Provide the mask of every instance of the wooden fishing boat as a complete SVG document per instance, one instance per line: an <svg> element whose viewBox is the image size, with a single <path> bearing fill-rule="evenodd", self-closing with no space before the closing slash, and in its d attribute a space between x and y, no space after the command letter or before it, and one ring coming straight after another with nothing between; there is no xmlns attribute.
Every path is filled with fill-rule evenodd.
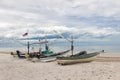
<svg viewBox="0 0 120 80"><path fill-rule="evenodd" d="M36 58L34 57L39 58L43 58L52 57L56 57L61 56L69 52L71 50L61 51L63 52L54 53L51 51L47 51L47 53L45 53L45 51L40 52L42 53L39 52L29 53L29 55L24 53L23 55L18 49L16 52L16 54L10 54L13 55L18 55L19 58L24 58L22 57L27 58Z"/></svg>
<svg viewBox="0 0 120 80"><path fill-rule="evenodd" d="M70 51L71 50L67 50L62 52L50 54L48 53L46 53L50 55L46 55L42 54L43 55L40 54L36 54L32 55L34 54L30 55L29 53L29 58L27 58L33 62L39 62L37 61L45 62L49 62L57 60L56 59L56 57L65 55L66 53Z"/></svg>
<svg viewBox="0 0 120 80"><path fill-rule="evenodd" d="M69 56L67 57L58 57L56 58L58 63L59 64L64 65L65 64L69 64L78 63L89 62L95 60L98 54L101 54L99 52L95 52L93 53L86 54L78 55L79 54Z"/></svg>
<svg viewBox="0 0 120 80"><path fill-rule="evenodd" d="M71 50L66 50L66 51L55 53L53 53L49 52L52 54L47 55L42 53L40 56L40 58L53 57L61 56L69 52Z"/></svg>

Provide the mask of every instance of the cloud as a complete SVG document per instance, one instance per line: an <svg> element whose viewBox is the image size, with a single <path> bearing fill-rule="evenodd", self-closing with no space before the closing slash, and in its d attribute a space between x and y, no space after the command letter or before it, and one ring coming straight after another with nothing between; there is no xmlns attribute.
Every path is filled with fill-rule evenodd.
<svg viewBox="0 0 120 80"><path fill-rule="evenodd" d="M120 22L120 12L119 8L120 6L120 2L119 0L113 1L115 0L88 0L90 1L82 0L58 0L60 1L55 0L49 1L51 0L18 0L10 0L12 1L6 0L1 0L0 5L0 26L1 30L0 31L2 34L0 34L0 38L22 38L22 34L24 34L28 29L29 31L29 36L32 37L42 37L46 35L54 35L56 34L52 31L55 30L56 30L65 35L68 35L69 38L73 33L74 37L81 39L97 39L101 40L101 38L107 38L111 36L118 35L119 35L120 31L120 26L119 28Z"/></svg>
<svg viewBox="0 0 120 80"><path fill-rule="evenodd" d="M29 37L32 39L37 39L42 38L42 39L46 36L48 36L49 39L56 38L60 37L58 36L57 35L54 31L55 30L59 32L57 33L59 33L66 37L66 38L70 38L71 36L72 35L73 35L75 39L79 39L84 40L82 39L86 40L85 39L87 40L96 39L100 40L105 38L106 39L110 37L110 36L119 35L120 35L120 31L116 30L118 29L107 27L108 28L93 27L88 26L90 27L74 27L58 26L43 26L45 27L41 26L34 26L34 29L37 29L35 30L33 30L33 26L29 27L31 26L28 26L29 30ZM19 29L13 30L9 28L8 31L7 31L4 33L2 34L6 34L3 36L6 38L16 37L14 38L27 38L22 36L26 31L27 33L27 28L22 27ZM2 35L1 36L2 38Z"/></svg>

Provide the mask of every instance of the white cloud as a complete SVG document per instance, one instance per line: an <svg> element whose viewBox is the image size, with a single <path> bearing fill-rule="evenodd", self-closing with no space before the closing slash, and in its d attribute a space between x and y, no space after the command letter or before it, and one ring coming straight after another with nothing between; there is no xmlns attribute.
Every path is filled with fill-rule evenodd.
<svg viewBox="0 0 120 80"><path fill-rule="evenodd" d="M56 34L52 31L55 30L57 30L62 33L68 32L78 36L83 34L84 35L91 35L95 37L111 35L115 35L120 33L120 31L116 29L119 29L117 28L113 28L110 26L105 26L103 27L97 26L92 23L88 23L88 21L84 21L80 20L84 17L88 17L87 18L91 17L95 17L97 16L105 18L108 17L114 17L115 20L120 20L120 8L119 10L120 5L120 1L118 0L75 0L32 0L1 0L0 5L0 26L1 30L0 31L2 34L0 34L0 37L10 38L11 37L22 37L22 34L26 32L29 29L31 37L36 36L42 36L46 33L48 35ZM119 24L119 23L120 22L116 23ZM105 23L102 24L105 25Z"/></svg>
<svg viewBox="0 0 120 80"><path fill-rule="evenodd" d="M87 27L73 27L61 26L57 26L41 25L28 25L30 26L26 25L22 26L24 25L13 25L15 26L11 25L13 26L9 26L9 29L8 27L4 28L1 29L2 34L0 34L0 37L9 38L15 37L18 38L23 38L22 35L29 30L29 37L39 37L37 36L41 37L47 35L55 35L54 31L52 30L55 30L61 33L61 34L64 33L69 33L66 35L70 36L68 35L73 35L78 37L85 38L90 37L88 38L107 36L112 35L110 36L115 35L116 35L120 34L120 33L117 29L108 27L106 28L92 27L88 26L90 27L85 26ZM16 26L19 26L19 28L16 28Z"/></svg>

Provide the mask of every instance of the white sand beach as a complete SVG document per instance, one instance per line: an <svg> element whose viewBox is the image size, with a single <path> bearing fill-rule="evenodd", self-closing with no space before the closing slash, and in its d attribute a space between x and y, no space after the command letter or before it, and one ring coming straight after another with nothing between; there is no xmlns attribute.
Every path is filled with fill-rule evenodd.
<svg viewBox="0 0 120 80"><path fill-rule="evenodd" d="M101 57L98 58L98 60L88 63L81 63L69 65L63 65L65 66L58 65L56 61L52 62L42 63L44 62L38 62L34 63L29 61L25 59L19 59L10 55L11 54L2 54L1 52L0 57L0 80L119 80L120 78L120 63L119 58L120 60L120 54L108 54L104 53L100 55ZM116 60L108 60L108 57L117 57ZM101 61L103 59L104 57L104 61ZM102 59L101 58L102 56Z"/></svg>

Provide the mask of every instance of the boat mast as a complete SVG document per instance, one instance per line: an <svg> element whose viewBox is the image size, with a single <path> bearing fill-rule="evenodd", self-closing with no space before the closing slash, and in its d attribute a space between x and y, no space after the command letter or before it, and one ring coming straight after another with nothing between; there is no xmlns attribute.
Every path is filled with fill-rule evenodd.
<svg viewBox="0 0 120 80"><path fill-rule="evenodd" d="M30 49L29 39L28 41L28 56L29 54L29 47Z"/></svg>
<svg viewBox="0 0 120 80"><path fill-rule="evenodd" d="M28 50L28 56L30 51L29 50L30 46L29 39L29 30L27 30L28 40L28 48L27 46Z"/></svg>
<svg viewBox="0 0 120 80"><path fill-rule="evenodd" d="M74 46L73 45L73 36L71 36L71 54L73 55Z"/></svg>
<svg viewBox="0 0 120 80"><path fill-rule="evenodd" d="M41 48L42 50L40 42L40 37L39 39L39 44L40 48L39 49L39 53L41 53Z"/></svg>
<svg viewBox="0 0 120 80"><path fill-rule="evenodd" d="M47 42L48 44L47 38L45 35L45 48L47 52L49 49L48 45Z"/></svg>
<svg viewBox="0 0 120 80"><path fill-rule="evenodd" d="M71 40L67 38L66 38L61 34L60 34L55 30L53 31L57 34L62 38L65 39L69 42L71 43L71 54L73 55L74 46L73 45L73 35L71 36Z"/></svg>

